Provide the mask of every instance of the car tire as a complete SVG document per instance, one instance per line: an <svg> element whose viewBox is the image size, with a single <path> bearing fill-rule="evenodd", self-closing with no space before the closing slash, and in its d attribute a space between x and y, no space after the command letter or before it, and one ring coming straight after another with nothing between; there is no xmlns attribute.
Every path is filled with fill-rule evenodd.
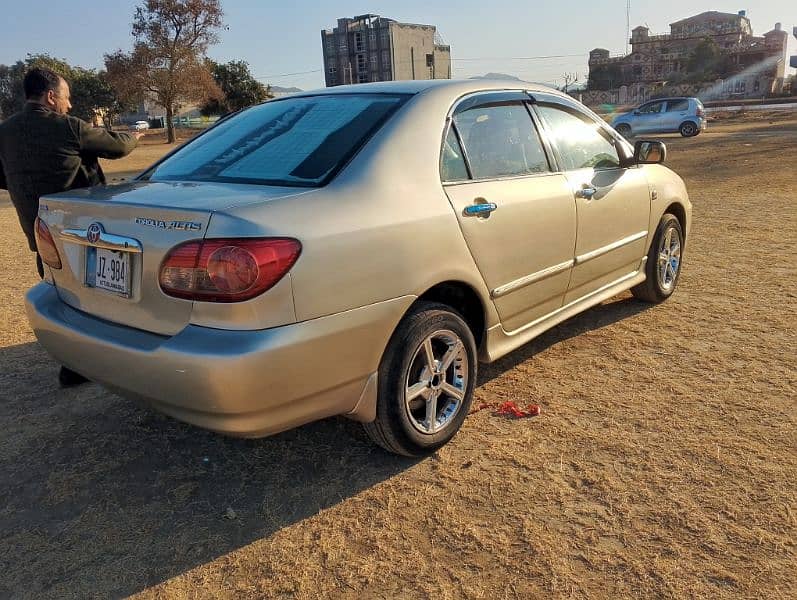
<svg viewBox="0 0 797 600"><path fill-rule="evenodd" d="M680 222L674 215L667 213L661 219L650 247L645 267L646 280L631 289L633 296L639 300L652 303L660 303L670 297L675 290L680 276L683 255L684 239L683 232Z"/></svg>
<svg viewBox="0 0 797 600"><path fill-rule="evenodd" d="M700 130L697 124L691 121L686 121L680 125L679 130L680 134L684 137L693 137L699 134Z"/></svg>
<svg viewBox="0 0 797 600"><path fill-rule="evenodd" d="M616 127L616 131L623 137L629 140L632 135L632 131L631 127L627 124L621 124Z"/></svg>
<svg viewBox="0 0 797 600"><path fill-rule="evenodd" d="M438 303L418 302L402 320L390 340L379 367L376 418L373 422L364 424L365 431L374 442L389 452L412 457L428 455L450 441L459 430L469 411L475 386L478 365L475 340L470 328L460 315L450 307Z"/></svg>

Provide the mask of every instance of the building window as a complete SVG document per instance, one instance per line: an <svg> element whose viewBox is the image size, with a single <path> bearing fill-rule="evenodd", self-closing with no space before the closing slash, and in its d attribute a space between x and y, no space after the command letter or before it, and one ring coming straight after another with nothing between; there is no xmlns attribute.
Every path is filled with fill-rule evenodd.
<svg viewBox="0 0 797 600"><path fill-rule="evenodd" d="M391 64L390 58L390 54L388 50L383 50L382 53L382 63L384 68L389 68Z"/></svg>
<svg viewBox="0 0 797 600"><path fill-rule="evenodd" d="M660 50L661 54L663 55L668 53L669 51L669 49L665 47L662 47Z"/></svg>
<svg viewBox="0 0 797 600"><path fill-rule="evenodd" d="M355 52L364 52L365 48L364 37L362 32L357 32L354 34Z"/></svg>
<svg viewBox="0 0 797 600"><path fill-rule="evenodd" d="M759 92L760 90L760 82L759 80L755 80L753 90L755 92Z"/></svg>
<svg viewBox="0 0 797 600"><path fill-rule="evenodd" d="M364 73L358 73L358 83L366 83L369 81L367 73L363 72Z"/></svg>
<svg viewBox="0 0 797 600"><path fill-rule="evenodd" d="M634 66L633 70L633 74L636 78L637 77L641 76L642 72L642 70L641 66Z"/></svg>
<svg viewBox="0 0 797 600"><path fill-rule="evenodd" d="M357 71L361 74L367 72L367 61L365 55L359 54L357 57Z"/></svg>
<svg viewBox="0 0 797 600"><path fill-rule="evenodd" d="M369 45L371 49L375 48L376 46L377 40L376 31L374 30L370 30L369 33Z"/></svg>
<svg viewBox="0 0 797 600"><path fill-rule="evenodd" d="M381 41L383 46L389 46L390 40L389 28L386 28L382 30L381 35Z"/></svg>
<svg viewBox="0 0 797 600"><path fill-rule="evenodd" d="M348 48L347 40L346 39L345 35L344 35L340 37L339 42L339 50L342 52L346 52Z"/></svg>
<svg viewBox="0 0 797 600"><path fill-rule="evenodd" d="M372 53L370 56L371 69L377 69L378 67L378 56L376 53Z"/></svg>
<svg viewBox="0 0 797 600"><path fill-rule="evenodd" d="M326 38L326 48L328 52L328 53L332 53L334 50L334 36L332 35L327 35Z"/></svg>
<svg viewBox="0 0 797 600"><path fill-rule="evenodd" d="M331 75L333 75L337 73L337 66L329 66L328 71Z"/></svg>

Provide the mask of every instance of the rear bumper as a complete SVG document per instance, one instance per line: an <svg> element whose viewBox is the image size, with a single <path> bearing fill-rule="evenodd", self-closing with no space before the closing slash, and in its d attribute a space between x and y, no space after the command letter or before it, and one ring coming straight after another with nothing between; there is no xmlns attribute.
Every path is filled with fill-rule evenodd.
<svg viewBox="0 0 797 600"><path fill-rule="evenodd" d="M350 413L359 405L368 381L376 371L388 339L414 297L404 297L292 325L257 331L229 331L190 325L174 336L166 337L114 324L77 311L61 301L54 286L41 282L26 294L27 317L41 345L60 363L126 397L147 401L166 414L202 427L234 435L252 437L267 435L332 415Z"/></svg>

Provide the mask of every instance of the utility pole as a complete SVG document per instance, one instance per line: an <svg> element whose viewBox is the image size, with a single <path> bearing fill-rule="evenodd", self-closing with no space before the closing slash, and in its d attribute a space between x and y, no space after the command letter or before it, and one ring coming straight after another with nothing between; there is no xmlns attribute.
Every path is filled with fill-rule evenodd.
<svg viewBox="0 0 797 600"><path fill-rule="evenodd" d="M626 21L627 23L625 41L625 54L628 55L629 51L628 45L630 36L630 20L631 0L627 0L626 5Z"/></svg>

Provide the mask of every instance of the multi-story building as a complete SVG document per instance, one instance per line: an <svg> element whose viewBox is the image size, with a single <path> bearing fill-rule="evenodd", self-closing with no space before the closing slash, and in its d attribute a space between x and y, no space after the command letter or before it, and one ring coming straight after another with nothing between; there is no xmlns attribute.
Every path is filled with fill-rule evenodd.
<svg viewBox="0 0 797 600"><path fill-rule="evenodd" d="M447 79L451 77L450 46L439 43L436 26L402 23L372 13L351 18L341 18L334 29L321 31L326 86L377 81Z"/></svg>
<svg viewBox="0 0 797 600"><path fill-rule="evenodd" d="M696 47L708 37L715 42L724 60L725 73L716 96L757 97L773 95L782 92L788 65L787 48L788 36L779 23L762 37L754 36L750 22L743 10L737 14L709 11L670 24L670 33L651 35L647 27L641 26L634 28L630 41L632 48L629 55L612 57L607 49L597 48L591 51L589 57L589 85L592 90L612 90L623 86L641 88L683 81L687 75L687 67Z"/></svg>

